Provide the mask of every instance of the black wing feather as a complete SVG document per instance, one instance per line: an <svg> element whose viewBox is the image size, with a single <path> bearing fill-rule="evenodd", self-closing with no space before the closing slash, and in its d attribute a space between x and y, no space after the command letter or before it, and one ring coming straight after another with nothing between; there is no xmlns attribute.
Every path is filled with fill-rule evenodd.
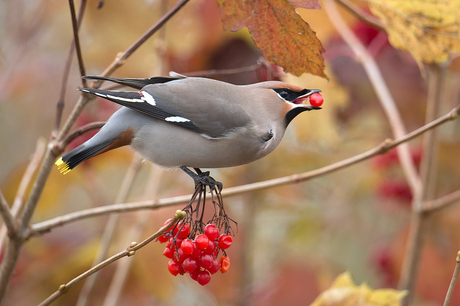
<svg viewBox="0 0 460 306"><path fill-rule="evenodd" d="M128 92L93 89L85 88L80 90L88 93L93 94L111 101L134 110L138 111L154 118L159 119L165 121L166 118L171 117L176 117L177 115L168 113L157 107L142 100L142 95L138 92ZM172 124L186 128L197 132L206 133L196 126L190 121L167 121Z"/></svg>
<svg viewBox="0 0 460 306"><path fill-rule="evenodd" d="M141 89L147 85L161 83L165 83L184 78L182 77L172 77L166 76L146 78L115 78L99 76L83 76L82 78L84 79L104 81L108 81L116 83L137 89Z"/></svg>

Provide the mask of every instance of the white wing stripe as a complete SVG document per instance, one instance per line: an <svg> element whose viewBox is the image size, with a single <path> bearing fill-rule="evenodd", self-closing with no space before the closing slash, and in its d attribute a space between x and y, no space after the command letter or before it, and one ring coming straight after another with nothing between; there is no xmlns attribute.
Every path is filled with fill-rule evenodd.
<svg viewBox="0 0 460 306"><path fill-rule="evenodd" d="M146 91L141 91L142 96L141 99L146 102L154 106L156 105L156 102L152 95L150 94Z"/></svg>
<svg viewBox="0 0 460 306"><path fill-rule="evenodd" d="M187 122L191 121L189 119L178 116L170 116L172 117L167 117L166 116L165 121L172 122Z"/></svg>
<svg viewBox="0 0 460 306"><path fill-rule="evenodd" d="M141 99L135 99L119 97L119 96L108 95L105 97L109 98L114 99L121 101L130 102L143 102L143 100Z"/></svg>

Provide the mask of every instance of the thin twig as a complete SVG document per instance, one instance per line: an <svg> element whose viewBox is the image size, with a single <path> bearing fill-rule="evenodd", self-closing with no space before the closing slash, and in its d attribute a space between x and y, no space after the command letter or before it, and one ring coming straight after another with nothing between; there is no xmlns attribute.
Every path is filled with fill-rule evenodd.
<svg viewBox="0 0 460 306"><path fill-rule="evenodd" d="M456 265L453 274L448 290L446 294L445 300L443 306L449 306L453 293L458 277L460 270L460 252L458 252L456 258Z"/></svg>
<svg viewBox="0 0 460 306"><path fill-rule="evenodd" d="M445 208L455 203L455 202L460 200L460 190L451 193L435 200L430 201L426 202L422 205L422 210L427 213L433 213Z"/></svg>
<svg viewBox="0 0 460 306"><path fill-rule="evenodd" d="M104 76L109 76L118 68L123 65L127 58L134 52L149 38L155 33L173 16L190 0L182 0L165 15L154 25L134 43L125 51L118 56L101 75Z"/></svg>
<svg viewBox="0 0 460 306"><path fill-rule="evenodd" d="M37 142L36 148L34 154L33 154L19 185L13 204L11 210L12 218L16 218L24 203L25 195L28 187L32 179L33 175L36 171L39 165L45 151L46 146L46 142L43 138L39 138ZM3 224L0 231L0 254L3 250L4 241L6 234L6 228Z"/></svg>
<svg viewBox="0 0 460 306"><path fill-rule="evenodd" d="M123 291L123 287L125 283L133 261L118 261L113 277L104 300L103 306L115 306L119 300L120 296ZM143 198L157 198L157 192L161 179L163 173L159 167L151 167L149 178L146 183ZM129 232L127 232L125 237L128 237L132 240L136 240L140 238L146 226L152 218L151 213L138 212L132 227Z"/></svg>
<svg viewBox="0 0 460 306"><path fill-rule="evenodd" d="M106 224L98 250L93 262L93 266L94 265L102 261L102 260L106 255L112 239L118 220L119 214L112 214L108 220ZM132 187L134 182L134 180L139 171L142 159L136 154L133 159L128 169L116 199L116 203L125 202ZM81 292L79 298L77 302L77 306L81 306L85 305L88 297L97 279L97 273L87 279Z"/></svg>
<svg viewBox="0 0 460 306"><path fill-rule="evenodd" d="M61 141L59 145L58 145L61 150L64 150L70 142L87 132L96 129L98 129L105 125L106 121L97 121L85 125L80 127L76 129L70 133Z"/></svg>
<svg viewBox="0 0 460 306"><path fill-rule="evenodd" d="M341 5L349 11L356 17L360 20L364 22L381 31L386 31L381 21L377 18L361 9L359 6L348 0L334 0Z"/></svg>
<svg viewBox="0 0 460 306"><path fill-rule="evenodd" d="M183 218L185 214L182 214L182 211L178 211L168 224L164 225L161 229L143 241L139 243L134 242L125 250L118 253L103 261L97 265L76 277L67 283L60 286L58 290L41 303L38 305L41 306L50 305L51 303L64 294L68 292L69 289L79 282L112 263L124 257L127 257L135 255L135 252L157 238L167 230L171 226L179 220Z"/></svg>
<svg viewBox="0 0 460 306"><path fill-rule="evenodd" d="M406 306L411 305L415 294L416 283L424 240L426 224L427 219L430 215L425 213L422 209L423 202L433 199L434 193L435 175L436 171L437 141L435 129L426 132L423 137L423 154L420 168L422 187L414 196L412 203L412 211L411 220L407 242L406 250L403 262L401 274L398 286L400 289L407 290L408 294L404 297L402 305ZM427 65L427 70L429 78L427 109L426 118L426 122L430 122L438 114L442 99L443 87L445 83L446 69L440 64Z"/></svg>
<svg viewBox="0 0 460 306"><path fill-rule="evenodd" d="M458 118L460 111L459 105L447 114L394 141L388 140L384 142L380 145L370 150L339 162L311 171L270 180L239 186L226 188L222 192L222 196L226 197L233 196L252 191L270 188L300 182L333 172L370 158L376 155L384 153L390 149L410 140L446 122ZM51 230L55 227L86 218L113 213L132 211L144 209L157 209L161 207L187 203L191 195L180 196L152 201L144 201L132 203L117 204L83 210L54 218L43 222L37 223L31 226L31 235L38 235Z"/></svg>
<svg viewBox="0 0 460 306"><path fill-rule="evenodd" d="M385 82L378 66L370 53L366 49L356 36L349 28L339 13L335 4L332 0L325 0L323 4L326 12L334 26L347 44L353 51L357 58L361 63L377 95L389 122L395 138L399 138L406 134L406 129L390 92ZM405 176L411 188L412 193L416 194L420 188L421 183L414 163L412 159L408 145L402 145L397 148L398 155Z"/></svg>
<svg viewBox="0 0 460 306"><path fill-rule="evenodd" d="M86 74L82 55L81 50L79 39L79 24L77 21L77 19L75 11L74 2L73 0L69 0L69 3L71 16L73 31L75 50L76 50L79 67L81 77L85 76ZM83 87L87 87L87 84L86 79L82 79L82 83ZM84 8L85 2L87 2L83 0L81 3L82 3L82 8Z"/></svg>
<svg viewBox="0 0 460 306"><path fill-rule="evenodd" d="M16 231L16 226L13 215L12 214L9 206L3 194L0 189L0 214L2 217L4 221L5 227L6 225L7 231L9 236L12 237L15 235Z"/></svg>
<svg viewBox="0 0 460 306"><path fill-rule="evenodd" d="M56 105L56 109L55 126L52 135L53 138L57 135L60 125L65 102L65 95L72 62L73 55L75 48L75 44L73 39L70 47L64 68L63 77L62 77L60 94L58 101ZM80 4L77 23L79 29L85 10L86 0L82 0Z"/></svg>

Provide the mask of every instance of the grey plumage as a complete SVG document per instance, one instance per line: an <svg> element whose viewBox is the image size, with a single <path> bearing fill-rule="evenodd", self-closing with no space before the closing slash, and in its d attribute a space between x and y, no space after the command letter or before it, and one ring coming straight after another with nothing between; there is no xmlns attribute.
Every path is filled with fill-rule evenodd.
<svg viewBox="0 0 460 306"><path fill-rule="evenodd" d="M82 91L102 97L124 106L113 115L102 129L92 138L79 147L64 155L57 163L63 173L68 172L82 161L96 155L123 145L129 145L147 159L163 167L175 167L186 166L196 168L215 168L242 165L264 157L278 146L290 121L300 112L320 108L302 104L302 100L318 90L308 90L281 82L266 82L241 86L204 78L162 77L143 79L118 79L98 77L85 77L90 79L107 80L134 87L141 90L128 92L91 89L82 89Z"/></svg>

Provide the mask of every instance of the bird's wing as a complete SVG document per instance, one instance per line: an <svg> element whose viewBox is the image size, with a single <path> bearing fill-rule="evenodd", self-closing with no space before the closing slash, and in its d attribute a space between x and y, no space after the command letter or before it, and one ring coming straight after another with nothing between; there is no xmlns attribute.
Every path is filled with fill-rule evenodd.
<svg viewBox="0 0 460 306"><path fill-rule="evenodd" d="M107 99L116 103L146 114L154 118L168 122L203 134L211 138L216 138L223 137L238 128L243 127L250 121L249 117L240 105L233 100L230 91L230 96L222 93L229 91L219 87L230 85L226 83L203 79L194 78L195 82L183 82L187 79L161 84L148 85L138 92L131 92L91 89L86 88L81 90Z"/></svg>
<svg viewBox="0 0 460 306"><path fill-rule="evenodd" d="M173 75L175 76L165 76L146 78L115 78L99 76L83 76L82 78L84 79L102 81L108 81L116 83L137 89L141 89L148 85L161 83L165 83L176 80L181 79L186 77L178 74Z"/></svg>

